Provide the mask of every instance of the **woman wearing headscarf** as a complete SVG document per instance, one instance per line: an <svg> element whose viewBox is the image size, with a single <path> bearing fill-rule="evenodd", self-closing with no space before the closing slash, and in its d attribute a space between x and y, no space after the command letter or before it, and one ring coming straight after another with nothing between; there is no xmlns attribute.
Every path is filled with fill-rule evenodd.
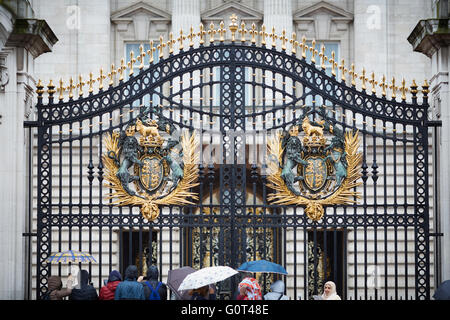
<svg viewBox="0 0 450 320"><path fill-rule="evenodd" d="M71 294L69 298L71 300L96 300L98 299L98 295L96 290L90 283L89 285L90 277L89 272L85 270L81 270L78 274L78 285L73 289Z"/></svg>
<svg viewBox="0 0 450 320"><path fill-rule="evenodd" d="M112 270L108 278L108 280L105 286L104 286L100 289L99 300L114 300L115 292L118 285L122 280L122 278L120 272L116 270Z"/></svg>
<svg viewBox="0 0 450 320"><path fill-rule="evenodd" d="M321 297L322 297L323 300L341 300L341 299L338 294L337 296L336 290L336 286L334 282L330 281L329 281L325 283L324 287L324 291Z"/></svg>
<svg viewBox="0 0 450 320"><path fill-rule="evenodd" d="M237 298L239 300L262 300L262 295L260 286L256 279L251 277L246 277L240 282L238 286L239 292L240 293Z"/></svg>

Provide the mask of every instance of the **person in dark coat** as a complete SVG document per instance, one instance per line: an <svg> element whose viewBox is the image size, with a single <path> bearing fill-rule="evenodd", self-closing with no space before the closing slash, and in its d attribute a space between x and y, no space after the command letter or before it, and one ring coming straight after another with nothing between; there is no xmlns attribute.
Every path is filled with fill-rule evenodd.
<svg viewBox="0 0 450 320"><path fill-rule="evenodd" d="M90 280L90 276L87 270L81 270L78 274L78 284L73 290L72 288L72 292L69 297L70 300L96 300L98 299L98 295L96 290L90 283L89 285Z"/></svg>
<svg viewBox="0 0 450 320"><path fill-rule="evenodd" d="M158 268L155 266L151 266L147 271L146 281L141 282L144 286L145 295L146 299L151 299L152 292L153 290L157 291L158 294L160 299L159 300L167 300L167 288L166 284L163 283L158 280L159 276ZM155 296L157 296L158 295L153 295L153 300L158 300Z"/></svg>
<svg viewBox="0 0 450 320"><path fill-rule="evenodd" d="M119 283L116 289L115 294L115 300L144 300L146 299L143 285L137 281L138 275L138 268L134 265L129 265L125 271L124 277L124 281Z"/></svg>
<svg viewBox="0 0 450 320"><path fill-rule="evenodd" d="M112 270L108 278L107 284L100 289L99 298L99 300L114 300L115 296L115 292L118 285L122 280L122 278L120 272L116 270Z"/></svg>
<svg viewBox="0 0 450 320"><path fill-rule="evenodd" d="M48 280L48 299L51 300L63 300L63 298L70 295L72 291L72 285L73 281L71 275L69 275L67 282L67 288L62 288L63 284L61 278L58 276L50 276Z"/></svg>

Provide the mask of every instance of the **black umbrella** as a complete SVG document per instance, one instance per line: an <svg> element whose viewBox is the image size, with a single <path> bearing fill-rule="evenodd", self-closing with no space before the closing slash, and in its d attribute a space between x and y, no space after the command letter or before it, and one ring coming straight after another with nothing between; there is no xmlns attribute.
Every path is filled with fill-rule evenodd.
<svg viewBox="0 0 450 320"><path fill-rule="evenodd" d="M187 266L178 269L170 270L169 269L168 275L168 279L167 284L172 291L174 292L178 299L183 300L190 300L191 296L188 294L189 290L179 291L178 292L178 288L182 282L186 277L188 275L196 271L194 268Z"/></svg>
<svg viewBox="0 0 450 320"><path fill-rule="evenodd" d="M441 283L441 284L435 292L433 296L434 299L437 300L450 300L450 280L447 280Z"/></svg>

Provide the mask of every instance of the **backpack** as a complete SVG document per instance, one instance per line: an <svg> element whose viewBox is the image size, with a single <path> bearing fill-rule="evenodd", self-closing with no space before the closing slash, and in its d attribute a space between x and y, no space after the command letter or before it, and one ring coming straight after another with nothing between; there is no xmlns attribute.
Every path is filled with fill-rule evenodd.
<svg viewBox="0 0 450 320"><path fill-rule="evenodd" d="M161 298L158 291L162 284L162 282L159 282L156 288L154 289L152 285L147 281L146 280L146 285L150 288L151 292L148 298L148 300L161 300Z"/></svg>

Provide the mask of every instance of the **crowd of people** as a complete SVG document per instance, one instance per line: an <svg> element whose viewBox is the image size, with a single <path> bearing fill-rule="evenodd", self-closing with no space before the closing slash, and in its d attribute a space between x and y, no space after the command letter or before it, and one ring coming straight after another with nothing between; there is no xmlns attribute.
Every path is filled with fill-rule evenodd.
<svg viewBox="0 0 450 320"><path fill-rule="evenodd" d="M166 284L158 280L159 274L157 267L153 266L149 268L145 277L139 276L138 269L135 265L131 265L126 268L123 280L119 271L115 270L111 271L107 280L100 289L99 294L90 282L90 276L87 270L80 270L77 275L77 284L73 287L74 279L70 274L64 289L60 276L50 276L48 280L48 290L42 299L55 300L64 300L67 296L69 300L168 300L167 293L168 289ZM269 292L263 296L261 288L257 280L250 276L245 276L239 283L237 300L290 300L290 297L284 294L285 289L285 285L282 280L278 280L272 283ZM207 285L200 288L189 291L189 296L191 300L217 300L216 289L214 285ZM336 292L336 285L331 281L327 281L324 286L323 294L317 297L322 300L342 300Z"/></svg>

